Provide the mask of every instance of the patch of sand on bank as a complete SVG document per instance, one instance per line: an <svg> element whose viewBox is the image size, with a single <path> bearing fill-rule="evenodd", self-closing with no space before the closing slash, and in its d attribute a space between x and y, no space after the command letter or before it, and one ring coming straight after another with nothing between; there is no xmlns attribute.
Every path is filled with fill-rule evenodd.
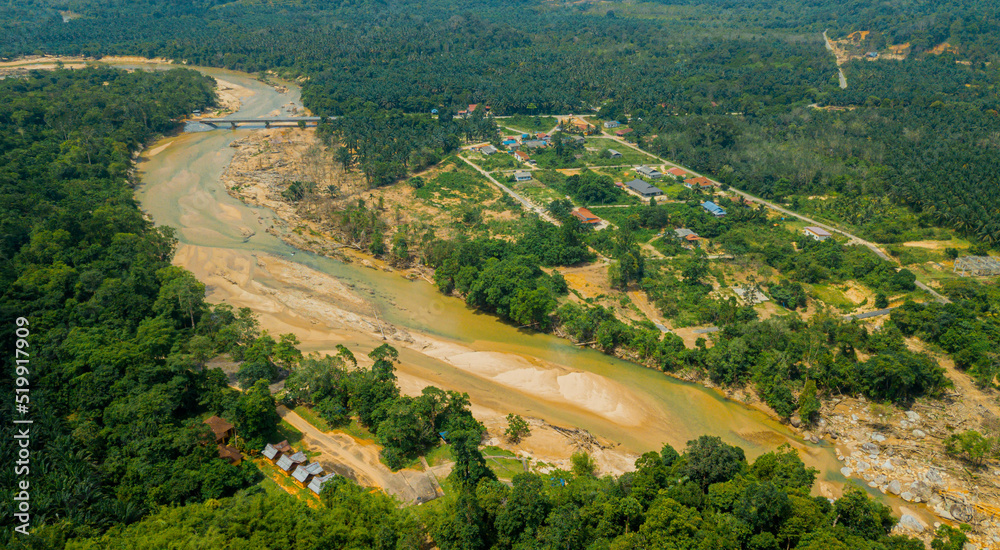
<svg viewBox="0 0 1000 550"><path fill-rule="evenodd" d="M208 301L212 303L226 302L236 308L249 307L258 314L262 328L274 334L294 332L305 349L332 351L340 342L358 342L362 348L372 348L382 343L380 327L385 330L391 345L416 351L485 380L486 395L475 389L469 391L472 402L495 400L497 388L505 388L564 408L571 407L610 420L628 429L650 421L650 413L633 395L615 382L604 377L509 353L476 351L456 343L400 330L373 317L371 306L350 287L334 277L273 255L180 244L174 262L189 269L205 284ZM574 438L554 432L553 439L538 450L522 443L521 448L553 460L567 460L580 446ZM420 369L402 362L397 371L401 389L405 394L416 395L432 382L419 375ZM634 457L624 451L602 450L599 462L608 473L621 474L623 465L631 467ZM477 406L473 411L479 420L498 426L505 421L505 413ZM368 359L361 356L358 361L364 364ZM594 444L595 452L604 446Z"/></svg>

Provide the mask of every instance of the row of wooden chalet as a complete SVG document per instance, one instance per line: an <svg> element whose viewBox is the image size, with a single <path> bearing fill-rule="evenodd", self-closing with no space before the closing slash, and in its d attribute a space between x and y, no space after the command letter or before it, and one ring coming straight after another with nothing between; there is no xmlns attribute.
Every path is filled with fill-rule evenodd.
<svg viewBox="0 0 1000 550"><path fill-rule="evenodd" d="M286 440L274 445L268 443L262 451L262 455L291 477L318 495L321 493L324 484L335 477L333 473L324 475L323 466L317 462L307 463L307 456L301 452L294 452Z"/></svg>

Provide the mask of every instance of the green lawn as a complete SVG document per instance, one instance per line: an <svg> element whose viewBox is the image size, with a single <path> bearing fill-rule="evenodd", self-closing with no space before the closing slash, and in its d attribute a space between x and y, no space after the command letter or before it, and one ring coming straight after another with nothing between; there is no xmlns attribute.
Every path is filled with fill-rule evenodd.
<svg viewBox="0 0 1000 550"><path fill-rule="evenodd" d="M483 176L461 161L453 159L445 162L454 166L454 170L440 172L432 179L426 181L423 187L414 191L416 196L440 207L444 207L443 199L456 199L481 202L495 197L497 192L487 181Z"/></svg>
<svg viewBox="0 0 1000 550"><path fill-rule="evenodd" d="M857 304L849 299L842 291L831 285L814 284L810 286L810 291L817 300L831 307L836 308L846 313L856 308Z"/></svg>
<svg viewBox="0 0 1000 550"><path fill-rule="evenodd" d="M596 149L596 151L586 151L583 162L588 165L612 166L644 164L649 165L658 165L662 163L649 155L642 153L613 140L608 138L599 138L587 137L584 146L587 149ZM621 158L608 159L600 157L600 153L606 149L612 149L617 151L622 154Z"/></svg>
<svg viewBox="0 0 1000 550"><path fill-rule="evenodd" d="M509 128L521 133L529 133L548 132L558 124L556 117L520 115L497 119L497 124L501 127L501 131L506 135L505 128Z"/></svg>
<svg viewBox="0 0 1000 550"><path fill-rule="evenodd" d="M486 171L491 172L498 170L510 170L523 168L523 164L508 153L502 151L491 155L485 155L481 153L473 152L463 154L470 160ZM502 179L496 175L494 175L498 179Z"/></svg>
<svg viewBox="0 0 1000 550"><path fill-rule="evenodd" d="M320 416L317 412L310 408L305 406L299 406L292 409L293 411L319 430L324 432L328 432L332 430L332 428L327 421Z"/></svg>

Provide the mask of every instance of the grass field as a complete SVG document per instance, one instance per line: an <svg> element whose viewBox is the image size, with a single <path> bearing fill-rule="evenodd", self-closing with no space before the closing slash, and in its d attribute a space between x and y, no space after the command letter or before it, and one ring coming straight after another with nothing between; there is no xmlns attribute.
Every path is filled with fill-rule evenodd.
<svg viewBox="0 0 1000 550"><path fill-rule="evenodd" d="M556 126L558 122L556 118L547 116L513 115L514 116L497 119L497 124L501 127L501 131L506 135L503 128L508 128L523 133L530 133L547 132Z"/></svg>
<svg viewBox="0 0 1000 550"><path fill-rule="evenodd" d="M838 309L845 313L851 311L859 305L852 301L839 289L831 285L813 284L810 288L811 293L813 294L814 298L828 306Z"/></svg>
<svg viewBox="0 0 1000 550"><path fill-rule="evenodd" d="M320 416L317 412L310 408L305 406L299 406L292 409L292 410L312 425L321 431L326 432L330 431L332 428L327 421Z"/></svg>

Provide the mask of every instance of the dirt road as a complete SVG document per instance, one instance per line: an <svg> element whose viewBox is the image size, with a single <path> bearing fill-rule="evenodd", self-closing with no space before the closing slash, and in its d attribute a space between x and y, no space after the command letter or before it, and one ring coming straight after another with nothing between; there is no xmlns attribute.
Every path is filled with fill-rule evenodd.
<svg viewBox="0 0 1000 550"><path fill-rule="evenodd" d="M310 450L322 453L316 460L322 464L327 471L332 471L351 479L364 486L381 488L387 493L397 497L404 504L413 504L433 500L439 496L436 481L425 472L407 469L393 472L380 462L378 446L361 442L344 433L324 433L292 411L282 406L278 408L279 416L303 433L303 440Z"/></svg>

